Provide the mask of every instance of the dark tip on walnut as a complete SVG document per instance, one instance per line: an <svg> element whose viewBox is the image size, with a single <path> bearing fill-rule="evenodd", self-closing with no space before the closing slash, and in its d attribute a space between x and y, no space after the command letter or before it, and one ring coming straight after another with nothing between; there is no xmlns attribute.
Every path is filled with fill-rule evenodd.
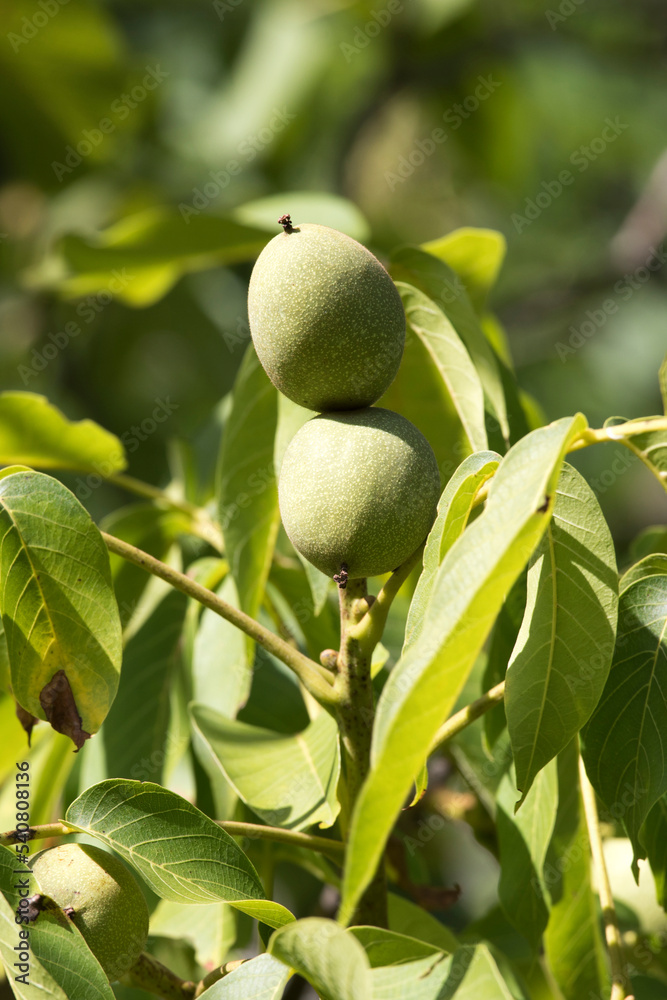
<svg viewBox="0 0 667 1000"><path fill-rule="evenodd" d="M283 228L285 232L289 234L293 232L293 228L290 214L284 214L279 218L278 222Z"/></svg>
<svg viewBox="0 0 667 1000"><path fill-rule="evenodd" d="M347 565L343 563L338 574L334 574L333 579L341 590L345 589L347 585L348 579L348 572Z"/></svg>

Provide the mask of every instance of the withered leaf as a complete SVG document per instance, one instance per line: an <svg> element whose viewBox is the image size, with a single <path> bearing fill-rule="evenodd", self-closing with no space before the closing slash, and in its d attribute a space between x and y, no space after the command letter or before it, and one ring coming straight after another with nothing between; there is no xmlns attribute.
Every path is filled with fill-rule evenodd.
<svg viewBox="0 0 667 1000"><path fill-rule="evenodd" d="M70 737L76 745L76 753L92 735L82 729L82 720L77 708L70 685L64 670L60 669L42 689L40 693L40 702L50 724L58 732Z"/></svg>

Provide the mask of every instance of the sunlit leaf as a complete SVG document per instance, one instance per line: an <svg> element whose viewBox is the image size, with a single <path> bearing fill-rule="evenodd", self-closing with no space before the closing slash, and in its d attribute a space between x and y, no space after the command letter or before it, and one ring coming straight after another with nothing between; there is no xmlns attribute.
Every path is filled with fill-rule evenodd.
<svg viewBox="0 0 667 1000"><path fill-rule="evenodd" d="M353 934L344 930L334 921L321 918L307 918L295 922L279 930L271 936L268 952L305 978L313 987L322 1000L369 1000L372 994L369 963L364 950Z"/></svg>
<svg viewBox="0 0 667 1000"><path fill-rule="evenodd" d="M350 933L354 935L364 949L371 968L401 964L438 954L440 950L433 945L393 931L373 926L357 926L350 928Z"/></svg>
<svg viewBox="0 0 667 1000"><path fill-rule="evenodd" d="M207 816L180 796L154 783L109 779L89 788L70 805L66 817L67 823L105 843L140 873L148 884L161 898L183 903L207 903L222 900L270 926L281 926L294 918L282 905L266 900L260 880L252 864L232 838Z"/></svg>
<svg viewBox="0 0 667 1000"><path fill-rule="evenodd" d="M624 442L642 461L654 475L667 493L667 430L656 429L624 438Z"/></svg>
<svg viewBox="0 0 667 1000"><path fill-rule="evenodd" d="M193 721L225 776L241 799L260 817L270 825L300 830L315 824L329 828L334 822L339 810L336 794L340 768L336 722L324 711L302 732L295 735L283 735L226 718L206 705L191 706Z"/></svg>
<svg viewBox="0 0 667 1000"><path fill-rule="evenodd" d="M495 283L506 253L506 240L502 233L495 230L467 227L456 230L438 239L422 244L422 249L443 261L458 274L476 311L481 312L489 292Z"/></svg>
<svg viewBox="0 0 667 1000"><path fill-rule="evenodd" d="M509 922L537 949L549 917L549 896L543 873L547 850L555 822L558 797L557 765L553 760L540 771L525 798L521 809L515 814L516 792L513 770L504 776L497 794L497 826L501 865L501 871L498 892L501 905Z"/></svg>
<svg viewBox="0 0 667 1000"><path fill-rule="evenodd" d="M220 519L230 571L236 582L241 608L252 616L256 616L268 574L279 523L279 517L274 459L274 441L278 417L277 392L262 369L251 345L246 354L234 386L232 408L225 427L222 445L218 494Z"/></svg>
<svg viewBox="0 0 667 1000"><path fill-rule="evenodd" d="M292 973L284 964L268 954L261 954L251 959L208 988L201 996L207 1000L279 1000L283 995L283 990Z"/></svg>
<svg viewBox="0 0 667 1000"><path fill-rule="evenodd" d="M542 540L531 559L527 583L527 600L524 618L507 672L505 707L516 769L517 786L525 797L537 772L565 746L589 719L602 694L613 656L618 605L618 581L613 540L593 491L578 472L565 463L553 500L553 515Z"/></svg>
<svg viewBox="0 0 667 1000"><path fill-rule="evenodd" d="M236 924L233 910L225 903L194 904L187 907L173 901L162 899L150 917L150 935L187 941L194 948L197 960L202 967L209 969L222 964L236 939Z"/></svg>
<svg viewBox="0 0 667 1000"><path fill-rule="evenodd" d="M254 259L271 237L270 233L231 220L194 211L186 218L174 209L162 207L148 209L125 218L95 236L66 235L61 240L59 250L69 275L58 283L62 295L74 298L105 290L115 295L129 306L147 306L159 300L184 273L205 269L220 264L233 264Z"/></svg>
<svg viewBox="0 0 667 1000"><path fill-rule="evenodd" d="M90 420L71 421L43 396L27 392L7 391L0 393L0 464L23 464L31 467L68 469L95 474L103 478L125 469L126 461L123 446L118 438Z"/></svg>
<svg viewBox="0 0 667 1000"><path fill-rule="evenodd" d="M437 517L427 539L424 554L422 571L409 610L405 633L404 652L414 643L421 633L426 612L439 566L450 548L466 527L471 513L474 500L480 488L493 476L501 460L500 456L493 452L483 451L468 457L459 467L449 481L439 500Z"/></svg>
<svg viewBox="0 0 667 1000"><path fill-rule="evenodd" d="M427 943L434 946L437 950L445 952L452 952L456 950L459 943L450 930L431 914L415 903L390 891L388 895L388 913L390 929L396 932Z"/></svg>
<svg viewBox="0 0 667 1000"><path fill-rule="evenodd" d="M192 649L191 673L192 681L192 700L205 704L228 718L234 718L239 708L247 700L252 680L252 661L244 634L237 628L210 609L203 609ZM235 607L239 605L237 589L233 579L228 575L216 592L225 601Z"/></svg>
<svg viewBox="0 0 667 1000"><path fill-rule="evenodd" d="M507 593L543 535L551 513L544 508L545 497L554 491L568 444L586 426L583 416L563 419L531 433L508 452L491 483L486 508L451 547L438 570L422 633L391 672L378 703L373 736L372 769L361 791L352 817L341 918L348 921L380 858L382 849L414 778L426 758L438 728L450 712L484 642Z"/></svg>
<svg viewBox="0 0 667 1000"><path fill-rule="evenodd" d="M667 576L650 576L631 585L621 594L616 648L608 679L598 706L584 730L584 758L589 779L613 817L622 819L635 851L635 872L637 859L646 856L639 839L639 832L651 808L667 790Z"/></svg>
<svg viewBox="0 0 667 1000"><path fill-rule="evenodd" d="M484 390L488 413L496 420L504 440L509 440L509 425L499 362L481 327L459 278L445 263L432 255L414 247L404 247L393 256L392 271L395 278L416 285L442 309L463 342L477 371Z"/></svg>
<svg viewBox="0 0 667 1000"><path fill-rule="evenodd" d="M417 289L402 282L397 282L396 286L401 294L407 322L412 331L422 340L447 388L467 436L472 452L487 448L487 440L484 422L484 395L480 379L467 351L454 328L437 304Z"/></svg>
<svg viewBox="0 0 667 1000"><path fill-rule="evenodd" d="M554 830L544 870L544 878L551 896L552 905L545 934L545 949L550 968L564 997L607 996L610 989L609 978L597 896L592 887L590 846L581 796L578 769L578 740L573 740L558 758L558 808Z"/></svg>
<svg viewBox="0 0 667 1000"><path fill-rule="evenodd" d="M0 562L3 584L0 602L9 655L13 691L20 704L33 715L44 720L49 717L39 698L56 675L66 678L81 720L76 741L85 739L79 732L96 733L107 714L118 687L121 658L121 630L116 601L112 588L107 549L96 526L78 500L58 481L41 473L18 473L0 481ZM64 731L73 736L77 724L61 701L53 707L67 712Z"/></svg>
<svg viewBox="0 0 667 1000"><path fill-rule="evenodd" d="M398 965L373 969L371 973L373 988L372 994L373 1000L401 1000L408 997L412 1000L449 1000L454 997L458 1000L512 1000L512 996L491 953L484 944L462 946L452 955L435 955Z"/></svg>
<svg viewBox="0 0 667 1000"><path fill-rule="evenodd" d="M624 573L619 582L619 590L622 593L635 583L652 576L663 576L667 575L667 554L657 552L643 558Z"/></svg>
<svg viewBox="0 0 667 1000"><path fill-rule="evenodd" d="M276 233L280 231L278 219L285 214L290 214L295 225L301 222L331 227L345 233L358 241L365 242L369 235L369 226L363 215L356 205L340 196L327 192L299 191L289 191L276 195L272 195L239 205L233 212L234 218L243 224Z"/></svg>

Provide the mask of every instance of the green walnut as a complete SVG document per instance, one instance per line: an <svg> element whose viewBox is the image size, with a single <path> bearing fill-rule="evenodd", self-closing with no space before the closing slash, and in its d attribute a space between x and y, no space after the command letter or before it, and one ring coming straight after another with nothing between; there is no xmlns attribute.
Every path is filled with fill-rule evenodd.
<svg viewBox="0 0 667 1000"><path fill-rule="evenodd" d="M38 854L31 865L41 892L49 896L69 915L111 981L119 979L134 965L145 947L148 933L149 916L146 901L133 875L118 858L96 847L71 843L52 848Z"/></svg>
<svg viewBox="0 0 667 1000"><path fill-rule="evenodd" d="M279 502L283 524L292 543L305 558L330 577L345 571L349 578L369 577L391 571L405 561L426 537L434 519L440 491L439 467L429 443L412 423L395 412L380 408L368 408L355 411L321 414L305 423L293 438L285 452L279 478Z"/></svg>
<svg viewBox="0 0 667 1000"><path fill-rule="evenodd" d="M387 271L370 251L347 235L322 225L304 224L295 227L282 220L285 230L268 243L257 259L249 284L248 307L251 334L259 360L275 386L286 396L305 407L317 411L350 410L368 406L378 400L393 380L400 364L405 338L405 318L400 296Z"/></svg>

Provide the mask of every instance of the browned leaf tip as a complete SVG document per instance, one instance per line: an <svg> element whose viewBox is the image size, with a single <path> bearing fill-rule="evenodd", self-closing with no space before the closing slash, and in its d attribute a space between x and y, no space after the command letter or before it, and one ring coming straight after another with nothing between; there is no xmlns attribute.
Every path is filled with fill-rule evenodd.
<svg viewBox="0 0 667 1000"><path fill-rule="evenodd" d="M21 725L27 734L28 742L29 748L31 744L31 735L33 727L39 720L29 712L22 707L17 701L16 706L15 713Z"/></svg>
<svg viewBox="0 0 667 1000"><path fill-rule="evenodd" d="M70 737L76 745L76 753L92 735L82 729L82 720L77 708L70 685L64 670L61 669L55 673L49 682L45 685L40 693L40 703L51 726L58 732Z"/></svg>

